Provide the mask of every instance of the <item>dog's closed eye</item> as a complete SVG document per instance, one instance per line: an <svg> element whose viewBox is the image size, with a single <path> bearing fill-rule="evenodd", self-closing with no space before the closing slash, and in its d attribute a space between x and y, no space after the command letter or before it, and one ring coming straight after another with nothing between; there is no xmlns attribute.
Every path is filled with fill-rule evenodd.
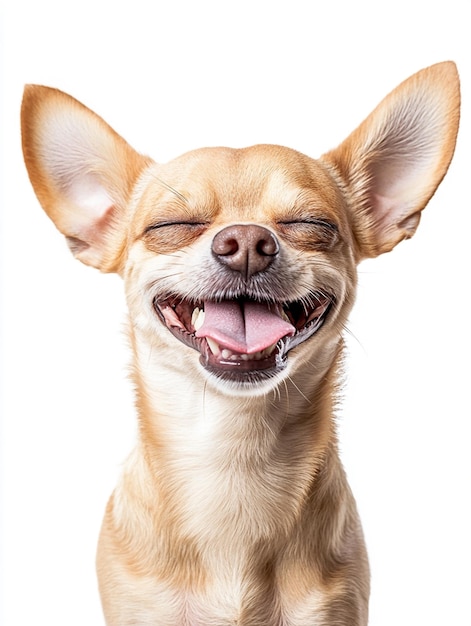
<svg viewBox="0 0 471 626"><path fill-rule="evenodd" d="M143 239L147 248L152 251L158 253L169 253L189 245L195 241L208 227L208 222L192 221L169 221L155 222L146 228L143 234Z"/></svg>
<svg viewBox="0 0 471 626"><path fill-rule="evenodd" d="M318 250L327 250L333 247L337 242L339 238L339 233L337 225L330 220L312 219L300 219L278 222L277 226L280 233L287 242L303 251Z"/></svg>

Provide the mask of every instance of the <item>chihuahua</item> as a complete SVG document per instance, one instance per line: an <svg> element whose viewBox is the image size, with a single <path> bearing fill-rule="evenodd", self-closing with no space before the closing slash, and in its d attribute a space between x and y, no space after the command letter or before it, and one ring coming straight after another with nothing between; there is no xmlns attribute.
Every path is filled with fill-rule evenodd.
<svg viewBox="0 0 471 626"><path fill-rule="evenodd" d="M418 72L393 90L342 144L316 161L284 146L258 145L246 149L208 148L191 151L163 166L138 153L96 114L64 92L42 86L26 86L22 110L22 133L25 162L36 195L78 259L105 272L116 272L123 278L129 313L129 331L139 427L137 445L123 468L123 475L107 506L98 546L97 569L104 614L108 626L366 626L368 618L369 566L357 510L338 455L335 420L343 347L342 335L354 301L359 261L390 251L416 231L422 211L445 175L453 154L459 120L459 81L454 62L442 62Z"/></svg>

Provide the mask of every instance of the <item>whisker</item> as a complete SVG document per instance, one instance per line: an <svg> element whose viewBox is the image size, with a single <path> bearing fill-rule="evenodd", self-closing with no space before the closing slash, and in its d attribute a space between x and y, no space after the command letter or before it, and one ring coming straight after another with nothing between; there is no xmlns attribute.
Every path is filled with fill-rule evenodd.
<svg viewBox="0 0 471 626"><path fill-rule="evenodd" d="M301 396L304 399L309 403L311 402L310 400L301 390L296 384L291 376L288 377L288 378L290 382L297 391ZM289 401L289 395L287 390L287 395Z"/></svg>
<svg viewBox="0 0 471 626"><path fill-rule="evenodd" d="M181 193L163 180L154 173L153 174L153 178L158 182L166 189L185 202L185 204L188 204L188 199Z"/></svg>
<svg viewBox="0 0 471 626"><path fill-rule="evenodd" d="M357 344L363 349L364 349L364 347L360 340L346 324L343 324L342 327L343 331L347 334L353 339L354 339Z"/></svg>
<svg viewBox="0 0 471 626"><path fill-rule="evenodd" d="M286 408L284 420L283 419L283 424L285 424L288 420L290 412L290 396L286 379L283 379L283 385L285 390L286 404ZM281 391L280 393L280 400L281 398ZM289 379L291 380L290 376Z"/></svg>
<svg viewBox="0 0 471 626"><path fill-rule="evenodd" d="M276 386L273 390L273 394L274 396L272 406L278 408L278 405L281 399L281 394L280 390L278 386Z"/></svg>
<svg viewBox="0 0 471 626"><path fill-rule="evenodd" d="M278 434L274 431L270 422L270 419L265 417L262 413L261 418L262 423L263 421L264 430L268 431L272 436L275 440Z"/></svg>

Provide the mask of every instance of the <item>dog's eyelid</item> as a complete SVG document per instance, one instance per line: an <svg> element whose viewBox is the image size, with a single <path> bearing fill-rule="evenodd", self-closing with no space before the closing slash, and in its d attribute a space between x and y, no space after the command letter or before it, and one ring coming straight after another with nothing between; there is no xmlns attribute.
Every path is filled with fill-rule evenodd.
<svg viewBox="0 0 471 626"><path fill-rule="evenodd" d="M205 227L209 225L209 222L203 221L189 221L177 221L179 220L172 221L167 221L157 222L150 225L144 229L143 235L145 235L152 231L168 227L176 227L180 226L187 227Z"/></svg>
<svg viewBox="0 0 471 626"><path fill-rule="evenodd" d="M296 247L307 250L326 250L330 249L338 242L340 237L339 228L337 224L329 219L308 217L302 217L277 222L279 232L284 239Z"/></svg>
<svg viewBox="0 0 471 626"><path fill-rule="evenodd" d="M284 220L277 222L281 226L300 225L317 226L331 230L333 233L337 233L339 230L338 225L334 222L330 220L322 218L298 218L294 219Z"/></svg>

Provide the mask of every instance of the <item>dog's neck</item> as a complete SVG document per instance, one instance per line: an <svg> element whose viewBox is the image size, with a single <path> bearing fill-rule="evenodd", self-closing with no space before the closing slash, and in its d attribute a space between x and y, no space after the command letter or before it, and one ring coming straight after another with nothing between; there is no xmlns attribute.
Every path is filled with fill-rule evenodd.
<svg viewBox="0 0 471 626"><path fill-rule="evenodd" d="M167 362L164 350L151 351L136 331L132 341L135 354L134 378L137 391L141 446L145 445L146 473L162 494L164 483L173 485L171 508L178 507L180 521L189 535L202 537L209 531L213 544L215 524L231 533L234 542L240 527L240 540L247 543L250 533L254 543L267 533L280 536L280 530L288 532L315 486L319 475L329 473L325 466L332 459L337 463L335 426L332 417L342 345L326 351L314 374L286 379L279 387L263 396L245 397L225 395L204 381L202 375L188 370L173 353L173 361Z"/></svg>

